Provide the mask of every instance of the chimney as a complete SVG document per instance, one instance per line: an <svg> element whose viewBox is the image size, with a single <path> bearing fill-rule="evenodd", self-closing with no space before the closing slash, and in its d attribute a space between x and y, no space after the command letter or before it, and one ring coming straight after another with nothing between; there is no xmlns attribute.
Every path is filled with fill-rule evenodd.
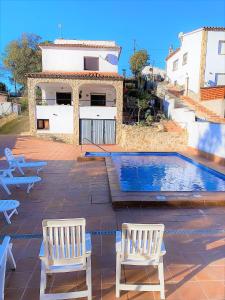
<svg viewBox="0 0 225 300"><path fill-rule="evenodd" d="M169 50L169 55L173 53L174 51L173 47L174 46L170 45Z"/></svg>

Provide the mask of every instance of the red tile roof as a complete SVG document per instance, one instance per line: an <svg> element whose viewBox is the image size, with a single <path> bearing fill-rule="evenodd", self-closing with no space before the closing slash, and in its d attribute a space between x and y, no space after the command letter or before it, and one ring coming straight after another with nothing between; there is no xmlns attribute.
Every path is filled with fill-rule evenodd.
<svg viewBox="0 0 225 300"><path fill-rule="evenodd" d="M118 73L112 72L104 72L86 71L72 72L52 71L43 71L45 72L28 73L27 76L29 78L57 78L76 79L110 79L123 80L123 76L119 75Z"/></svg>
<svg viewBox="0 0 225 300"><path fill-rule="evenodd" d="M166 61L170 58L180 50L180 48L178 48L175 50L166 57Z"/></svg>
<svg viewBox="0 0 225 300"><path fill-rule="evenodd" d="M209 31L225 31L225 27L209 27L205 26L207 27L203 27L204 30Z"/></svg>

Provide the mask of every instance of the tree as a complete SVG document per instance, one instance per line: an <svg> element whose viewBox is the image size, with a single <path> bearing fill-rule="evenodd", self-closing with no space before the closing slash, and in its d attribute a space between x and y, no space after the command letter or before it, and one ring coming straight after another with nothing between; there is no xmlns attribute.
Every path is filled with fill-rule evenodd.
<svg viewBox="0 0 225 300"><path fill-rule="evenodd" d="M137 77L141 75L141 72L144 67L148 64L149 59L149 55L147 51L148 50L139 50L132 55L130 59L130 68L135 77Z"/></svg>
<svg viewBox="0 0 225 300"><path fill-rule="evenodd" d="M17 84L21 85L23 90L26 89L27 80L25 75L30 72L36 72L41 71L41 50L37 47L41 39L40 37L34 34L28 34L24 33L18 40L11 41L6 47L5 52L3 56L3 63L6 69L10 71L11 75L10 78L14 84L16 93L17 89Z"/></svg>
<svg viewBox="0 0 225 300"><path fill-rule="evenodd" d="M145 92L140 92L137 100L138 114L138 124L140 124L140 115L141 111L146 110L149 106L149 94Z"/></svg>
<svg viewBox="0 0 225 300"><path fill-rule="evenodd" d="M7 92L7 87L5 83L1 82L0 83L0 91L3 92Z"/></svg>

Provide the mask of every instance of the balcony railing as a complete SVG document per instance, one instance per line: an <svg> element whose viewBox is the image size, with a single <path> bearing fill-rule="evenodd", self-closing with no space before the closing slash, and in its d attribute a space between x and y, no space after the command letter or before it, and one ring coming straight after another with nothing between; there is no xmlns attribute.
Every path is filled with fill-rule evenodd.
<svg viewBox="0 0 225 300"><path fill-rule="evenodd" d="M67 101L66 99L42 99L38 98L37 100L36 98L36 105L46 106L51 105L72 105L72 100L70 101L69 99L68 102L68 104L64 103ZM90 100L79 100L79 106L82 107L107 107L116 107L114 100L107 100L105 101L106 105L90 105ZM58 103L62 102L61 103L61 104ZM88 102L89 104L89 105L87 104Z"/></svg>

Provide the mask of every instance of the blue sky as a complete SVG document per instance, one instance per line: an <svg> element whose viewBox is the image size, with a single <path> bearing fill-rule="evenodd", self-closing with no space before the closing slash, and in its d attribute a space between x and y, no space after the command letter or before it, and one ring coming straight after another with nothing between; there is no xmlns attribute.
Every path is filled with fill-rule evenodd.
<svg viewBox="0 0 225 300"><path fill-rule="evenodd" d="M129 58L133 52L133 40L136 39L136 45L137 49L147 49L150 55L150 61L160 67L164 67L169 45L171 44L175 47L180 46L177 37L179 32L188 32L203 26L225 26L225 0L160 0L156 1L152 0L106 0L102 1L94 0L85 1L71 0L0 0L0 53L3 53L5 47L11 40L16 39L24 32L39 34L45 40L53 40L59 36L58 24L62 23L62 32L64 38L77 39L114 40L123 48L120 63L120 73L124 67L129 74ZM4 81L1 77L0 81Z"/></svg>

